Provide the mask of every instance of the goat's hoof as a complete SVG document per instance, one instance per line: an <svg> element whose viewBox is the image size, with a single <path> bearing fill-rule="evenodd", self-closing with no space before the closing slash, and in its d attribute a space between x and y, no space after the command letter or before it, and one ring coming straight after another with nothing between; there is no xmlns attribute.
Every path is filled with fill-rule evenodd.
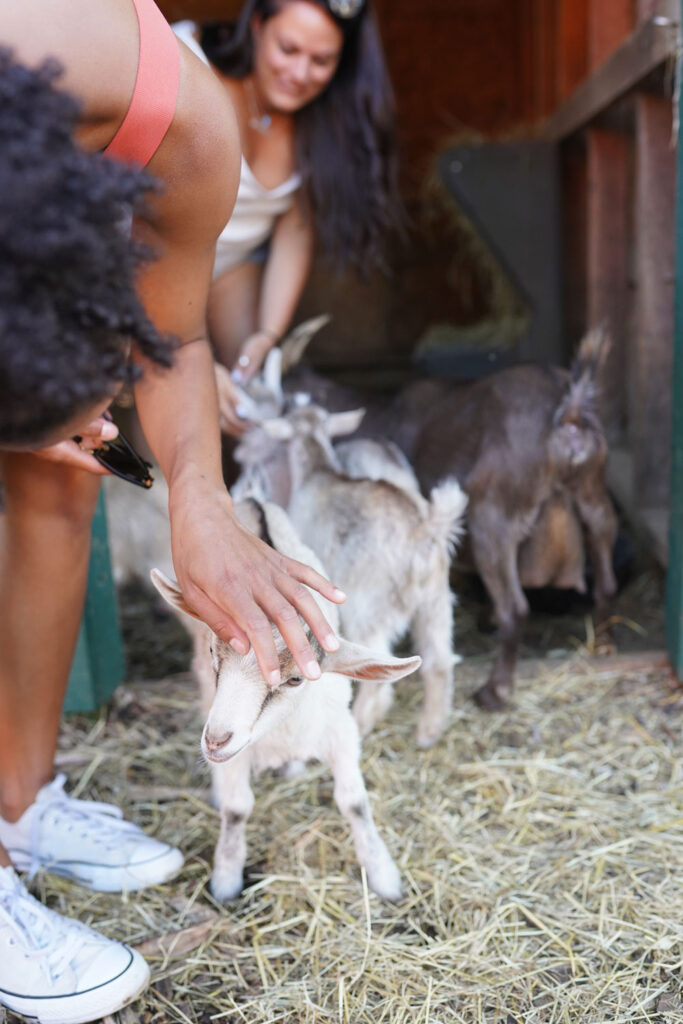
<svg viewBox="0 0 683 1024"><path fill-rule="evenodd" d="M214 869L212 876L210 885L211 893L218 902L225 903L235 900L240 896L243 888L243 874L241 870L237 871L232 870L226 871L221 871Z"/></svg>
<svg viewBox="0 0 683 1024"><path fill-rule="evenodd" d="M368 873L368 884L371 890L382 899L389 902L396 902L400 900L402 896L402 888L400 875L393 861L388 865L386 865L381 871Z"/></svg>
<svg viewBox="0 0 683 1024"><path fill-rule="evenodd" d="M443 734L443 726L435 729L420 725L418 725L416 736L416 743L419 748L424 749L428 749L434 746L440 739Z"/></svg>
<svg viewBox="0 0 683 1024"><path fill-rule="evenodd" d="M507 702L497 691L495 687L487 683L474 693L473 698L476 704L482 709L491 712L505 710L508 706Z"/></svg>

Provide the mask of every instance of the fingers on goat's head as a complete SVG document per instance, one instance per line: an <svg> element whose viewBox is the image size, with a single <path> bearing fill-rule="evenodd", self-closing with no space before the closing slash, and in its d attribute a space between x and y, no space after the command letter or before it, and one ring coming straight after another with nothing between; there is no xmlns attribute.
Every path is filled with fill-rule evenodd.
<svg viewBox="0 0 683 1024"><path fill-rule="evenodd" d="M207 760L217 763L225 762L270 731L293 711L293 704L300 700L307 683L278 632L274 629L273 634L280 661L281 684L275 688L266 684L252 650L245 656L239 655L226 643L212 634L210 640L215 686L215 694L202 735L202 751Z"/></svg>

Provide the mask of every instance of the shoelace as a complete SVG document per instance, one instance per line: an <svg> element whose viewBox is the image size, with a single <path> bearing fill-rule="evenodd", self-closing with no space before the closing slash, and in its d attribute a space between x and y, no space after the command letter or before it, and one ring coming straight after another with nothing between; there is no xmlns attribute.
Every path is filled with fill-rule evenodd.
<svg viewBox="0 0 683 1024"><path fill-rule="evenodd" d="M49 815L55 824L65 820L73 827L80 827L84 838L88 836L93 836L103 841L109 850L121 846L121 840L127 832L130 837L139 831L133 823L123 820L122 811L117 807L108 803L83 800L71 797L63 791L67 776L60 772L46 789L42 798L36 807L31 827L30 847L31 853L31 862L29 872L29 880L34 877L41 865L38 853L41 830L46 819Z"/></svg>
<svg viewBox="0 0 683 1024"><path fill-rule="evenodd" d="M23 949L26 956L35 960L39 959L47 970L51 982L58 980L71 963L82 942L83 936L77 923L64 921L56 914L47 909L30 895L19 880L14 878L10 887L0 889L0 913L10 926L15 942Z"/></svg>

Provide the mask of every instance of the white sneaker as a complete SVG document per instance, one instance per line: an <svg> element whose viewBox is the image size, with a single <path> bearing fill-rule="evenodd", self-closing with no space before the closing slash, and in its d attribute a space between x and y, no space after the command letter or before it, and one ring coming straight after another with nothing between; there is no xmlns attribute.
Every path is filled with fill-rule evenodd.
<svg viewBox="0 0 683 1024"><path fill-rule="evenodd" d="M138 889L167 881L179 871L183 863L183 856L179 850L148 836L132 823L124 820L120 809L110 804L87 801L71 798L64 791L65 776L61 774L40 790L34 802L16 823L9 823L0 818L0 842L4 846L17 870L29 870L33 876L40 868L72 879L92 889L107 892Z"/></svg>
<svg viewBox="0 0 683 1024"><path fill-rule="evenodd" d="M136 998L148 985L150 973L147 964L139 954L125 945L106 938L82 924L48 909L31 896L11 868L0 868L0 1005L45 1024L84 1024L113 1013Z"/></svg>

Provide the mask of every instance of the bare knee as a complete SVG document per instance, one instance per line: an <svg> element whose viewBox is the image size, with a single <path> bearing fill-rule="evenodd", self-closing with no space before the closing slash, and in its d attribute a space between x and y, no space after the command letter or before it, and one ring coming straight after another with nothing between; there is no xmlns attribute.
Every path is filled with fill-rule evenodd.
<svg viewBox="0 0 683 1024"><path fill-rule="evenodd" d="M34 519L61 525L73 532L89 533L93 514L99 492L100 478L90 473L38 458L34 455L13 453L4 457L2 470L5 510L9 521L28 525Z"/></svg>

